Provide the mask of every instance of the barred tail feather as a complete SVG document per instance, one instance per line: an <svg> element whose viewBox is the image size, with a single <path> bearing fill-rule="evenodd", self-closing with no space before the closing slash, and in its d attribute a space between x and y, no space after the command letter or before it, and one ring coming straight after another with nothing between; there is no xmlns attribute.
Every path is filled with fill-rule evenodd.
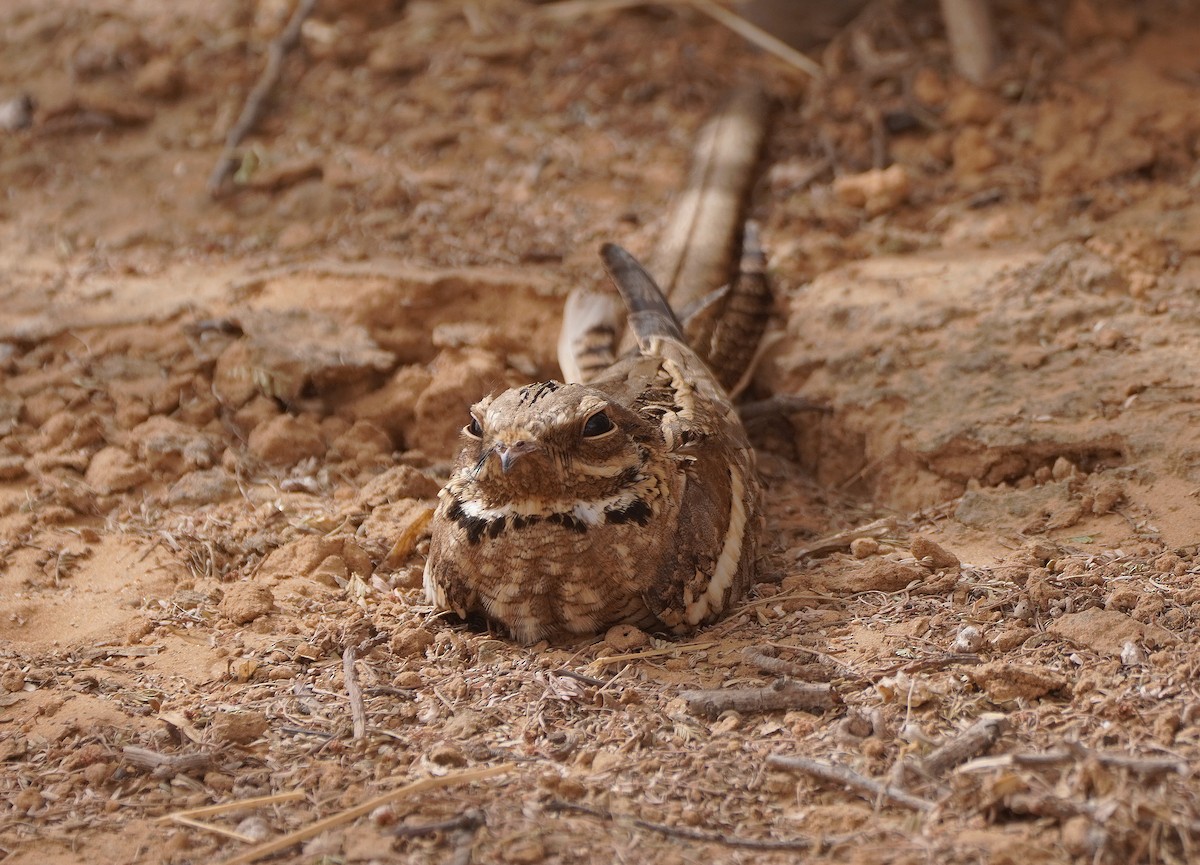
<svg viewBox="0 0 1200 865"><path fill-rule="evenodd" d="M615 362L616 341L620 322L619 304L614 296L576 288L569 296L565 305L558 345L558 360L565 382L586 383Z"/></svg>
<svg viewBox="0 0 1200 865"><path fill-rule="evenodd" d="M621 295L629 311L629 321L640 346L645 349L653 337L669 337L682 343L686 343L679 321L654 280L640 263L628 252L617 244L607 243L601 247L600 254L607 272Z"/></svg>

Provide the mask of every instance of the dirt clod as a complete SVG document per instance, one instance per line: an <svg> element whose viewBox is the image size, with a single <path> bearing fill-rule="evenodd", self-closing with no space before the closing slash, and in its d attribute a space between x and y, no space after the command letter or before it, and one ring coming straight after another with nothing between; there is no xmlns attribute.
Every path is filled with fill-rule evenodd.
<svg viewBox="0 0 1200 865"><path fill-rule="evenodd" d="M254 711L234 711L220 713L212 719L207 729L212 742L217 745L226 744L244 745L249 743L263 734L269 728L269 721L263 713Z"/></svg>
<svg viewBox="0 0 1200 865"><path fill-rule="evenodd" d="M274 609L275 603L274 595L269 587L259 582L242 582L229 585L225 590L225 595L219 605L220 612L234 624L246 624L268 614Z"/></svg>
<svg viewBox="0 0 1200 865"><path fill-rule="evenodd" d="M259 425L250 433L249 450L258 459L270 465L286 466L293 465L304 459L324 456L326 446L318 426L311 418L280 414Z"/></svg>
<svg viewBox="0 0 1200 865"><path fill-rule="evenodd" d="M89 462L85 478L86 482L98 492L104 495L123 492L147 482L151 477L150 471L143 465L135 461L125 449L117 447L106 447L96 453Z"/></svg>
<svg viewBox="0 0 1200 865"><path fill-rule="evenodd" d="M919 561L929 560L929 564L935 568L955 568L961 565L958 557L927 537L917 536L910 542L910 552Z"/></svg>

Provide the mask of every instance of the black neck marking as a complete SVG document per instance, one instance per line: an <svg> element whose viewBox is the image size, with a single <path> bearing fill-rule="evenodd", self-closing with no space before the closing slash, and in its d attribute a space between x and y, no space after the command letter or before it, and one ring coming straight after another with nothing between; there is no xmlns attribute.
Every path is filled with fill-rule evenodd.
<svg viewBox="0 0 1200 865"><path fill-rule="evenodd" d="M464 511L461 500L454 500L447 511L447 517L465 531L468 544L475 545L481 543L485 537L496 539L508 529L519 531L542 522L547 522L577 534L585 534L588 530L588 524L571 512L555 512L545 515L534 515L518 514L494 517L490 519L469 515ZM603 513L606 524L618 525L632 522L645 527L652 517L652 509L649 503L641 499L637 499L622 508L610 508Z"/></svg>

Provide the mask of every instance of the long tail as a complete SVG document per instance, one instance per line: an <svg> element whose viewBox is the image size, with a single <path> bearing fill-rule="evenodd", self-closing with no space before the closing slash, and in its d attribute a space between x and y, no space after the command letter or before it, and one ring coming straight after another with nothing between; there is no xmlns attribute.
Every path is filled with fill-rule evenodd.
<svg viewBox="0 0 1200 865"><path fill-rule="evenodd" d="M653 337L669 337L686 344L680 323L656 283L643 266L628 252L617 244L607 243L601 247L600 254L606 269L628 309L630 325L641 348L646 349Z"/></svg>
<svg viewBox="0 0 1200 865"><path fill-rule="evenodd" d="M710 337L706 359L716 375L730 394L735 395L749 383L771 313L773 296L757 224L749 220L745 226L739 270Z"/></svg>

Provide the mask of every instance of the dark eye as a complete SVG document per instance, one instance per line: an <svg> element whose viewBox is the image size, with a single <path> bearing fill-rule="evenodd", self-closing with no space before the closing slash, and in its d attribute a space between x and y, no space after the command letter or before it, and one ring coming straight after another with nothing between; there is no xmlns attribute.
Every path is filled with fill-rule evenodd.
<svg viewBox="0 0 1200 865"><path fill-rule="evenodd" d="M616 428L605 412L601 411L590 416L583 426L582 433L583 437L589 438L602 436Z"/></svg>
<svg viewBox="0 0 1200 865"><path fill-rule="evenodd" d="M476 439L480 439L482 436L482 429L477 418L472 415L470 422L464 429L464 432L469 436Z"/></svg>

